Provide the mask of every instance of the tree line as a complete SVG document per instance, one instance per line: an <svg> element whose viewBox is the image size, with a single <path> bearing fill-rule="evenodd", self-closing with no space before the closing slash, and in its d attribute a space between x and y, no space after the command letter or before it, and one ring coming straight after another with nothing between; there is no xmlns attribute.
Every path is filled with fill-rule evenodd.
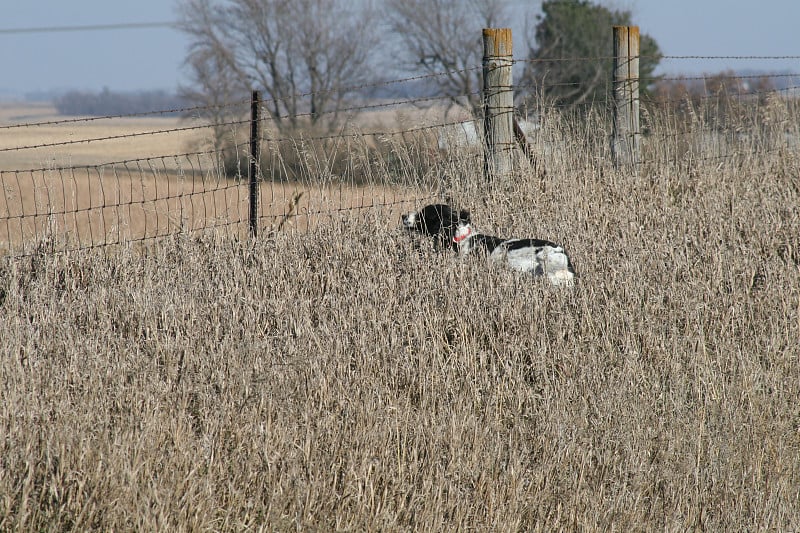
<svg viewBox="0 0 800 533"><path fill-rule="evenodd" d="M191 82L180 93L194 105L207 107L212 123L224 123L230 110L219 104L237 100L256 88L264 92L265 108L273 125L285 133L302 126L334 128L353 99L362 96L361 87L404 76L426 76L449 105L461 107L479 117L482 107L480 91L482 51L481 28L512 26L512 17L523 17L528 23L524 35L515 38L515 59L522 59L515 90L519 105L542 98L566 108L606 101L610 86L612 25L633 25L631 12L608 8L589 0L544 0L541 5L503 0L362 0L358 2L340 2L328 0L180 0L180 29L191 38L186 62ZM654 38L642 35L641 77L652 77L661 55ZM562 61L566 58L606 58L593 61Z"/></svg>
<svg viewBox="0 0 800 533"><path fill-rule="evenodd" d="M187 107L188 100L180 95L162 90L133 92L114 92L105 87L100 93L85 91L69 91L55 99L54 104L57 111L63 115L81 115L96 116L129 115L153 112L155 110L164 110L163 116L174 116L180 114L180 109Z"/></svg>

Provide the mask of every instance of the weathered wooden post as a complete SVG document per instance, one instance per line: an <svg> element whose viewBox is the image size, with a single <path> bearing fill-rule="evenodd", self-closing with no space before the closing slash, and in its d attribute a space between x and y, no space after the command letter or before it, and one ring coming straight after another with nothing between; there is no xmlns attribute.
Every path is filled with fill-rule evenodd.
<svg viewBox="0 0 800 533"><path fill-rule="evenodd" d="M483 62L484 136L486 146L484 160L487 180L509 176L512 170L513 160L512 154L514 143L512 120L513 118L512 57L512 30L507 28L495 29L483 29L483 43L484 47Z"/></svg>
<svg viewBox="0 0 800 533"><path fill-rule="evenodd" d="M252 91L251 106L250 151L249 180L249 229L251 237L257 237L258 233L259 174L260 172L260 116L261 96L258 90Z"/></svg>
<svg viewBox="0 0 800 533"><path fill-rule="evenodd" d="M613 26L613 128L612 153L615 166L632 165L636 171L641 160L640 153L640 141L641 135L639 123L639 69L640 35L638 26Z"/></svg>

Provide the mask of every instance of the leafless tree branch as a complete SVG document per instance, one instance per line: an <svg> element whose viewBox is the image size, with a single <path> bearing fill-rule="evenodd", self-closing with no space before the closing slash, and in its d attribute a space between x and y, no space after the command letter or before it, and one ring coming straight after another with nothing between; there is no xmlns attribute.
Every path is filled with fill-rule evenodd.
<svg viewBox="0 0 800 533"><path fill-rule="evenodd" d="M217 101L235 95L244 95L254 88L265 92L265 108L276 127L282 130L295 129L303 120L314 126L333 126L351 91L346 88L365 84L373 78L372 70L367 67L378 38L375 21L376 13L367 2L356 10L351 3L317 0L183 0L181 6L182 30L190 36L192 42L187 59L196 88L185 93L202 101Z"/></svg>
<svg viewBox="0 0 800 533"><path fill-rule="evenodd" d="M506 0L386 0L389 16L389 27L400 39L406 52L405 69L428 74L447 72L442 76L437 76L435 80L441 92L449 98L451 104L467 108L477 117L481 112L482 104L478 89L482 86L481 69L472 68L482 63L481 29L496 26L503 18L506 8Z"/></svg>

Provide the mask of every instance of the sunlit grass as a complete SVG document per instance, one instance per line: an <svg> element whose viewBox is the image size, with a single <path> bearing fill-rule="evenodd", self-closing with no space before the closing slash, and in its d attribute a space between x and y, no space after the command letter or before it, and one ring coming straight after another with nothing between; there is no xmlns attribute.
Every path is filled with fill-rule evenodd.
<svg viewBox="0 0 800 533"><path fill-rule="evenodd" d="M131 246L7 260L0 273L0 427L0 530L455 530L794 530L800 528L800 378L800 198L798 153L782 145L742 146L721 156L649 138L640 175L610 167L602 121L567 126L552 123L533 144L547 171L536 175L521 162L515 179L484 185L479 161L450 166L440 191L471 212L479 229L509 237L540 237L564 243L582 277L574 289L557 290L538 280L472 259L439 253L398 229L394 213L346 211L306 231L282 230L255 242L210 234L199 238L177 236L142 249Z"/></svg>

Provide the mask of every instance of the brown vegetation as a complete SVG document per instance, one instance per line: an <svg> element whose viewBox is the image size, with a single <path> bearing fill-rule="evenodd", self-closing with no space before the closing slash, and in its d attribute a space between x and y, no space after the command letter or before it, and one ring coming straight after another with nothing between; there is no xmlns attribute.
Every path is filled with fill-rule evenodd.
<svg viewBox="0 0 800 533"><path fill-rule="evenodd" d="M254 242L211 233L198 238L174 237L145 248L121 247L5 260L0 273L0 495L0 529L197 530L544 530L800 530L800 381L796 370L800 351L800 156L781 134L738 140L722 149L703 140L701 121L692 133L676 133L668 116L655 116L638 177L610 167L602 120L565 125L548 119L534 144L547 170L543 179L521 167L514 182L481 185L480 160L451 167L442 190L471 211L480 228L497 234L548 238L566 244L582 277L574 290L556 290L523 275L433 251L397 229L397 215L380 209L342 212L305 232L281 231ZM793 101L781 107L797 119Z"/></svg>
<svg viewBox="0 0 800 533"><path fill-rule="evenodd" d="M225 152L207 152L212 141L209 130L175 118L116 118L112 120L71 121L55 115L51 106L0 107L0 119L6 123L30 121L41 125L0 130L0 148L35 146L40 148L7 151L0 168L0 253L21 254L38 240L58 236L63 250L147 240L180 232L191 234L214 227L229 234L243 236L247 230L248 203L247 162L245 131L229 126L228 136L237 141ZM313 227L319 214L353 209L393 209L395 214L426 195L402 176L404 167L412 165L423 171L436 162L429 146L435 146L435 129L424 126L415 130L424 119L419 112L403 113L380 112L362 120L359 131L383 132L404 127L413 131L394 137L379 133L365 135L349 130L347 136L335 137L311 130L298 132L296 138L280 137L276 131L267 130L262 147L263 174L259 204L263 227L269 231L273 226L306 229ZM302 196L287 220L289 206L298 193ZM69 142L84 139L97 139L91 142Z"/></svg>

